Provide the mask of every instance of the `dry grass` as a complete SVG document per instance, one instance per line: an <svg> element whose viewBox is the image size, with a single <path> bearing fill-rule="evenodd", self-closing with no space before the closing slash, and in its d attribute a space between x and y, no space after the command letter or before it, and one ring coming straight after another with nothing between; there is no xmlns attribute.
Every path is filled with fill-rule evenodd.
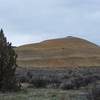
<svg viewBox="0 0 100 100"><path fill-rule="evenodd" d="M68 38L56 39L52 40L44 41L40 43L34 44L32 44L21 46L15 49L18 55L18 57L17 61L20 66L29 67L61 67L65 67L84 66L100 66L100 48L96 45L88 41L81 39L72 37Z"/></svg>

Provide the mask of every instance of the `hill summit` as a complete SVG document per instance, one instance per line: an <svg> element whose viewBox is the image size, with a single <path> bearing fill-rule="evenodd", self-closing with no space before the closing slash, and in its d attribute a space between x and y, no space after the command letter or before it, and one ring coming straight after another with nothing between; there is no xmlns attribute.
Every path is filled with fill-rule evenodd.
<svg viewBox="0 0 100 100"><path fill-rule="evenodd" d="M20 46L15 49L18 55L18 57L17 62L19 66L26 67L35 67L42 68L46 67L53 68L77 67L81 67L96 66L100 66L100 48L99 46L84 39L78 38L79 37L68 36L68 37L56 39L47 40L39 43L23 45L24 46Z"/></svg>

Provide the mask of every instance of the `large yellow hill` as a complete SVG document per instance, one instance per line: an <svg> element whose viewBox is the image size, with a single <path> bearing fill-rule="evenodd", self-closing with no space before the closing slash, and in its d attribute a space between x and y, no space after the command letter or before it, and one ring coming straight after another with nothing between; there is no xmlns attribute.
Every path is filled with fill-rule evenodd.
<svg viewBox="0 0 100 100"><path fill-rule="evenodd" d="M81 67L96 66L100 66L100 47L86 40L70 36L68 37L57 39L47 40L40 43L32 44L31 44L20 46L15 49L18 56L17 62L19 66L23 67L34 68L34 67L39 68L57 68L74 67Z"/></svg>

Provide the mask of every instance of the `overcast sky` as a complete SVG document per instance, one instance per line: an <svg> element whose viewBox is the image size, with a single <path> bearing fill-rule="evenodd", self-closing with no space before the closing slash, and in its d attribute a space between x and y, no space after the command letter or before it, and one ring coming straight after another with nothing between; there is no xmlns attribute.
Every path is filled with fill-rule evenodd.
<svg viewBox="0 0 100 100"><path fill-rule="evenodd" d="M64 37L69 36L69 35L81 37L87 39L100 45L100 0L0 0L0 27L4 29L6 35L9 41L13 43L13 45L20 45L28 43L38 42L46 39Z"/></svg>

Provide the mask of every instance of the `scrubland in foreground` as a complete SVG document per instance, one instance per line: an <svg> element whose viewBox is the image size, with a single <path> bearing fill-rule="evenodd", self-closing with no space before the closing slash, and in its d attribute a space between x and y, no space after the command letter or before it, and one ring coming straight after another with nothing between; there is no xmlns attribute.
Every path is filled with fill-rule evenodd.
<svg viewBox="0 0 100 100"><path fill-rule="evenodd" d="M34 89L34 87L39 88L55 88L59 89L58 88L67 90L72 89L78 89L82 87L86 87L87 85L92 84L100 80L100 67L86 67L88 68L82 67L84 68L80 67L82 68L68 69L54 69L56 70L52 69L25 69L21 68L17 69L16 73L18 80L22 83L27 83L31 84Z"/></svg>
<svg viewBox="0 0 100 100"><path fill-rule="evenodd" d="M100 100L100 98L98 99L94 97L98 97L99 94L100 96L100 67L81 67L82 68L74 69L38 69L29 69L21 68L17 69L16 76L17 74L18 81L19 79L22 85L22 89L24 89L24 92L23 90L20 92L13 94L15 95L10 94L9 96L7 95L5 96L4 94L5 99L3 100L6 100L6 98L11 98L8 100ZM4 95L0 96L3 97L3 96Z"/></svg>
<svg viewBox="0 0 100 100"><path fill-rule="evenodd" d="M17 92L13 93L15 92L9 93L10 92L0 93L0 100L100 100L99 95L100 97L100 68L96 67L88 68L83 68L85 67L78 69L61 69L63 70L55 69L56 70L48 69L25 69L21 68L17 69L16 75L18 79L21 83L22 84L21 91Z"/></svg>

